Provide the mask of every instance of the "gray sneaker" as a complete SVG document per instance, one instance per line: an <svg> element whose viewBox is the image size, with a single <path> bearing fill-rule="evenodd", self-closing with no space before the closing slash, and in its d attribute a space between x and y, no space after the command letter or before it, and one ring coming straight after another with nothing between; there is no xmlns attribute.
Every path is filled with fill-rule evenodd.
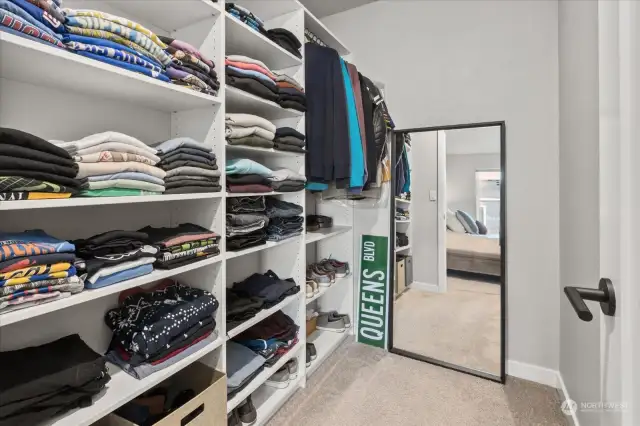
<svg viewBox="0 0 640 426"><path fill-rule="evenodd" d="M323 313L319 313L322 315L323 314L330 315L328 316L332 319L337 319L341 318L343 321L346 328L350 328L351 327L351 323L350 318L348 314L341 314L337 312L339 311L334 310L332 311L327 312Z"/></svg>
<svg viewBox="0 0 640 426"><path fill-rule="evenodd" d="M333 272L337 278L343 278L349 275L350 271L349 264L345 262L341 262L334 259L325 259L318 263L325 269Z"/></svg>
<svg viewBox="0 0 640 426"><path fill-rule="evenodd" d="M326 274L322 274L314 269L312 265L307 268L307 272L306 279L313 281L321 287L327 287L331 286L331 280L330 276Z"/></svg>
<svg viewBox="0 0 640 426"><path fill-rule="evenodd" d="M316 329L321 330L342 333L346 329L344 321L342 317L335 317L329 313L321 313L317 319L317 324Z"/></svg>
<svg viewBox="0 0 640 426"><path fill-rule="evenodd" d="M289 379L292 380L296 379L298 375L298 362L297 358L292 358L292 359L288 361L285 365L287 368L289 372Z"/></svg>
<svg viewBox="0 0 640 426"><path fill-rule="evenodd" d="M289 385L290 378L290 373L288 368L286 365L272 375L270 378L265 381L265 385L276 388L281 389L287 388Z"/></svg>

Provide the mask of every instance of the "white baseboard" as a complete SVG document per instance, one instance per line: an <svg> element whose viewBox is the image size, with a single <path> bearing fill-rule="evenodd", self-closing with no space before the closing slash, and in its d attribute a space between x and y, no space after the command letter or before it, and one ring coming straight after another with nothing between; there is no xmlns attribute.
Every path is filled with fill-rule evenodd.
<svg viewBox="0 0 640 426"><path fill-rule="evenodd" d="M439 286L436 284L430 284L418 282L414 281L411 285L411 288L423 291L439 293L440 291Z"/></svg>
<svg viewBox="0 0 640 426"><path fill-rule="evenodd" d="M552 370L547 368L521 362L508 360L507 365L507 374L511 376L531 381L556 388L559 388L559 383L558 379L559 375L559 371Z"/></svg>
<svg viewBox="0 0 640 426"><path fill-rule="evenodd" d="M557 374L558 388L562 395L563 400L567 400L570 399L570 396L562 377L562 376L559 371ZM576 413L572 413L570 416L573 426L580 426L579 420L578 419Z"/></svg>

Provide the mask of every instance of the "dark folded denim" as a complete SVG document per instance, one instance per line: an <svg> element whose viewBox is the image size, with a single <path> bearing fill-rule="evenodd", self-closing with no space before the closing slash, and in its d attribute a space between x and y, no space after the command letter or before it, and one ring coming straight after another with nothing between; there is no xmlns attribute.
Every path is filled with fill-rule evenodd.
<svg viewBox="0 0 640 426"><path fill-rule="evenodd" d="M280 229L293 229L302 228L304 221L304 217L300 216L294 216L292 217L278 217L271 219L269 224L269 228Z"/></svg>
<svg viewBox="0 0 640 426"><path fill-rule="evenodd" d="M267 235L265 231L261 229L250 234L234 237L227 238L227 249L230 251L236 251L256 246L265 244Z"/></svg>
<svg viewBox="0 0 640 426"><path fill-rule="evenodd" d="M263 212L266 210L265 203L265 198L262 196L253 196L251 197L235 197L227 199L227 211L231 213L248 213Z"/></svg>
<svg viewBox="0 0 640 426"><path fill-rule="evenodd" d="M266 197L266 213L268 218L287 218L296 216L301 215L303 211L303 207L294 203L286 202L274 197Z"/></svg>
<svg viewBox="0 0 640 426"><path fill-rule="evenodd" d="M256 225L262 222L266 224L268 222L268 218L265 214L259 213L244 213L240 214L234 213L228 213L226 216L227 226L247 226Z"/></svg>
<svg viewBox="0 0 640 426"><path fill-rule="evenodd" d="M231 225L227 223L226 228L226 234L229 238L238 236L242 235L246 235L251 233L265 228L269 220L265 217L265 219L259 221L252 224L244 225Z"/></svg>
<svg viewBox="0 0 640 426"><path fill-rule="evenodd" d="M282 234L268 234L267 239L267 241L275 242L282 241L296 237L302 235L302 229L299 229L301 230L295 232Z"/></svg>

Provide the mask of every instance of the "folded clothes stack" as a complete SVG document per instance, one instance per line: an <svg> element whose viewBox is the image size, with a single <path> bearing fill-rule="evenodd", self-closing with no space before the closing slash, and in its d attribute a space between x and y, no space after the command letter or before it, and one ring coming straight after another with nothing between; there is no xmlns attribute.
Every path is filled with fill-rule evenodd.
<svg viewBox="0 0 640 426"><path fill-rule="evenodd" d="M252 350L263 357L265 360L264 366L268 367L274 365L279 359L298 343L298 335L299 327L295 324L294 320L279 310L272 315L233 338L234 341Z"/></svg>
<svg viewBox="0 0 640 426"><path fill-rule="evenodd" d="M78 166L68 152L41 138L18 130L6 128L0 128L0 201L10 201L61 198L68 198L79 193L86 184L86 179L77 179Z"/></svg>
<svg viewBox="0 0 640 426"><path fill-rule="evenodd" d="M300 152L305 153L306 151L305 135L290 127L282 127L275 130L274 147L275 149L285 151Z"/></svg>
<svg viewBox="0 0 640 426"><path fill-rule="evenodd" d="M227 161L226 165L227 185L227 190L232 193L263 193L272 192L271 182L270 179L274 173L268 168L250 159L232 159Z"/></svg>
<svg viewBox="0 0 640 426"><path fill-rule="evenodd" d="M227 380L227 398L230 399L232 398L243 389L258 375L264 370L265 358L247 347L233 341L228 341L226 345L226 354L227 364L226 368Z"/></svg>
<svg viewBox="0 0 640 426"><path fill-rule="evenodd" d="M167 74L173 83L191 88L191 89L216 96L219 90L220 85L215 67L214 62L203 55L198 49L186 42L169 37L159 36L159 39L167 46L166 51L172 56L173 62L167 68Z"/></svg>
<svg viewBox="0 0 640 426"><path fill-rule="evenodd" d="M227 142L232 145L242 145L266 148L273 148L276 129L275 125L269 121L261 117L250 114L229 113L225 115L225 132Z"/></svg>
<svg viewBox="0 0 640 426"><path fill-rule="evenodd" d="M168 279L161 282L151 289L136 288L120 293L119 306L107 312L105 316L105 323L114 332L109 350L106 355L107 360L116 365L135 378L142 379L155 372L160 371L174 364L214 342L217 338L216 324L214 316L219 304L215 297L207 291L186 286Z"/></svg>
<svg viewBox="0 0 640 426"><path fill-rule="evenodd" d="M197 193L202 192L217 192L221 191L220 180L220 173L218 169L216 157L211 148L190 138L182 137L166 141L154 146L161 160L157 165L166 172L165 179L165 194Z"/></svg>
<svg viewBox="0 0 640 426"><path fill-rule="evenodd" d="M138 23L125 18L96 10L80 9L64 9L66 33L63 37L63 41L67 48L82 56L121 68L140 73L159 80L168 82L172 80L166 75L167 67L173 63L172 57L164 50L168 47L156 34Z"/></svg>
<svg viewBox="0 0 640 426"><path fill-rule="evenodd" d="M75 265L84 280L85 289L94 289L104 287L141 276L153 273L153 264L156 260L158 249L150 244L149 236L143 232L115 230L91 236L93 237L73 241L76 248L77 259Z"/></svg>
<svg viewBox="0 0 640 426"><path fill-rule="evenodd" d="M246 321L254 317L263 309L264 299L260 297L255 297L241 296L233 290L227 287L226 294L226 317L227 330L231 330Z"/></svg>
<svg viewBox="0 0 640 426"><path fill-rule="evenodd" d="M226 57L225 63L226 83L231 86L268 100L277 103L279 90L276 81L276 75L261 61L246 56L236 55L231 55Z"/></svg>
<svg viewBox="0 0 640 426"><path fill-rule="evenodd" d="M274 191L285 192L294 192L304 190L306 183L306 177L290 170L282 168L272 171L272 174L268 178L271 187Z"/></svg>
<svg viewBox="0 0 640 426"><path fill-rule="evenodd" d="M264 21L258 17L253 14L250 10L237 4L233 3L225 3L225 9L231 16L244 23L252 29L265 35L268 33L264 28Z"/></svg>
<svg viewBox="0 0 640 426"><path fill-rule="evenodd" d="M231 227L237 230L240 226L232 224L239 223L241 215L251 215L257 217L261 217L265 215L266 210L265 199L261 196L256 196L252 197L236 197L227 199L227 228ZM256 229L251 232L243 234L237 234L231 237L227 236L226 242L228 251L236 251L264 244L266 243L266 233L263 228ZM265 226L268 221L265 220Z"/></svg>
<svg viewBox="0 0 640 426"><path fill-rule="evenodd" d="M78 277L76 269L73 265L75 258L75 247L72 243L52 237L41 230L30 230L19 233L0 233L0 314L46 303L68 297L83 290L82 280Z"/></svg>
<svg viewBox="0 0 640 426"><path fill-rule="evenodd" d="M226 234L227 238L231 238L239 236L243 236L266 228L269 222L269 218L262 212L258 213L227 213L226 218Z"/></svg>
<svg viewBox="0 0 640 426"><path fill-rule="evenodd" d="M284 279L279 278L277 274L271 270L263 274L257 273L253 274L242 281L234 283L231 289L236 295L240 297L253 298L257 297L263 300L263 309L268 309L278 304L288 297L297 294L301 289L292 278Z"/></svg>
<svg viewBox="0 0 640 426"><path fill-rule="evenodd" d="M192 263L197 261L216 256L220 253L219 246L220 236L206 228L190 223L185 223L175 227L161 228L155 228L148 226L139 230L148 235L150 241L159 251L155 264L157 268L168 269L172 269Z"/></svg>
<svg viewBox="0 0 640 426"><path fill-rule="evenodd" d="M57 2L50 0L0 0L0 30L9 33L22 37L31 39L44 44L51 45L64 49L65 47L62 41L62 34L66 32L65 28L63 24L65 19L64 15Z"/></svg>
<svg viewBox="0 0 640 426"><path fill-rule="evenodd" d="M292 109L303 112L306 112L306 94L302 91L296 88L282 87L278 87L278 96L277 103L283 108L287 108Z"/></svg>
<svg viewBox="0 0 640 426"><path fill-rule="evenodd" d="M88 178L88 189L82 191L79 195L92 197L113 196L148 195L158 195L165 191L164 180L165 172L155 165L160 161L156 149L152 148L135 138L121 133L109 131L88 136L80 140L69 142L53 141L60 147L64 149L73 156L79 170L77 178Z"/></svg>
<svg viewBox="0 0 640 426"><path fill-rule="evenodd" d="M267 37L280 46L284 49L291 53L298 58L302 58L301 54L300 49L302 45L300 41L294 34L287 30L283 28L275 28L273 29L267 30Z"/></svg>
<svg viewBox="0 0 640 426"><path fill-rule="evenodd" d="M74 334L42 345L4 352L0 352L0 365L4 365L0 387L0 425L6 426L19 425L38 425L48 423L55 417L77 408L84 408L93 404L92 398L103 390L111 378L104 358L92 350L78 335Z"/></svg>
<svg viewBox="0 0 640 426"><path fill-rule="evenodd" d="M302 234L303 224L304 221L301 215L303 211L302 206L280 200L274 197L266 197L266 213L270 223L266 229L268 241L280 241L297 236Z"/></svg>

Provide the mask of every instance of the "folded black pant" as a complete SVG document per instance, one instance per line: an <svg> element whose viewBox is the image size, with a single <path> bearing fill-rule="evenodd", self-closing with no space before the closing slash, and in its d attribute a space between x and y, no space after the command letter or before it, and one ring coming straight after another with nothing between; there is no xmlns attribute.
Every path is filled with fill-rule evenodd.
<svg viewBox="0 0 640 426"><path fill-rule="evenodd" d="M234 77L227 74L226 79L226 83L230 86L235 87L239 89L271 101L276 102L278 98L277 94L265 85L253 79L249 78Z"/></svg>
<svg viewBox="0 0 640 426"><path fill-rule="evenodd" d="M233 213L248 213L263 212L266 210L265 201L265 197L261 196L255 196L251 197L235 197L227 199L227 206L228 212Z"/></svg>
<svg viewBox="0 0 640 426"><path fill-rule="evenodd" d="M240 236L233 237L227 238L227 249L231 251L236 251L260 245L266 244L266 238L267 236L264 230L259 230L252 233Z"/></svg>
<svg viewBox="0 0 640 426"><path fill-rule="evenodd" d="M305 153L306 151L304 148L297 146L289 144L276 142L275 144L274 142L274 149L283 151L296 152Z"/></svg>
<svg viewBox="0 0 640 426"><path fill-rule="evenodd" d="M278 104L283 108L293 109L299 111L304 112L308 111L307 110L306 106L298 102L294 101L287 100L283 100L281 101L277 101Z"/></svg>

